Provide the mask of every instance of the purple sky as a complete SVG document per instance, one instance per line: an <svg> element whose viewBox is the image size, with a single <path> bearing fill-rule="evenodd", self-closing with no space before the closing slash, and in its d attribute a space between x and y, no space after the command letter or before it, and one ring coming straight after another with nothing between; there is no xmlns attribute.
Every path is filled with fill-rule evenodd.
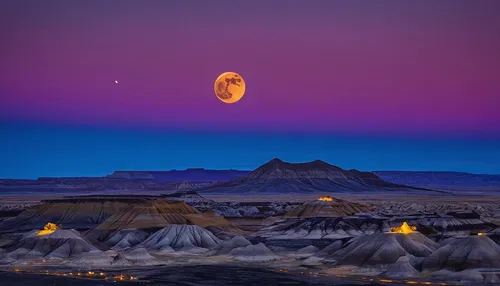
<svg viewBox="0 0 500 286"><path fill-rule="evenodd" d="M463 134L500 133L500 0L405 1L263 0L239 1L174 0L152 1L123 0L21 1L12 0L0 2L0 119L12 121L38 121L105 126L143 126L157 128L179 128L237 130L350 131L362 133L375 132L450 132ZM213 94L213 80L224 71L235 71L243 76L247 84L247 92L241 101L232 105L223 104Z"/></svg>

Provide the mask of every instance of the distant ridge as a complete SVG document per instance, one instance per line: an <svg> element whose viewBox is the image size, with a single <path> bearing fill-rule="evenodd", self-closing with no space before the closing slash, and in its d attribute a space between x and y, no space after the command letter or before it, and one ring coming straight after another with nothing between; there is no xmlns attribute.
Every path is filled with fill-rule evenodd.
<svg viewBox="0 0 500 286"><path fill-rule="evenodd" d="M372 172L362 172L354 169L350 170L346 170L319 160L301 163L290 163L274 158L243 177L228 181L200 188L199 192L240 194L243 193L309 193L313 192L332 193L389 192L407 192L424 191L437 194L437 191L395 184L385 181Z"/></svg>
<svg viewBox="0 0 500 286"><path fill-rule="evenodd" d="M110 178L133 179L146 179L158 181L226 181L245 176L251 171L231 170L233 169L225 170L210 170L202 168L190 168L183 170L157 171L116 171L106 177Z"/></svg>
<svg viewBox="0 0 500 286"><path fill-rule="evenodd" d="M441 171L375 171L374 173L384 179L393 183L409 185L420 187L456 191L472 191L495 192L500 192L500 175L486 174L477 174L461 172Z"/></svg>

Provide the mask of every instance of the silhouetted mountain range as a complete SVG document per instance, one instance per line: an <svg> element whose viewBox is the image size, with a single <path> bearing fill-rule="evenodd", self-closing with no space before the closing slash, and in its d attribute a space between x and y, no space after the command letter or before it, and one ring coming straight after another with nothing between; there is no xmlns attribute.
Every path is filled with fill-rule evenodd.
<svg viewBox="0 0 500 286"><path fill-rule="evenodd" d="M405 192L425 191L429 194L438 191L496 192L500 191L500 175L486 175L452 172L432 172L388 171L364 172L353 169L346 170L319 160L302 163L289 163L275 158L252 171L234 170L211 170L200 168L191 168L184 170L156 171L116 171L104 177L84 177L40 178L36 180L10 179L0 179L0 194L41 193L80 193L112 191L144 191L167 192L195 189L203 192L240 194L241 193L305 193L312 192L335 193L351 192L355 193L370 192Z"/></svg>

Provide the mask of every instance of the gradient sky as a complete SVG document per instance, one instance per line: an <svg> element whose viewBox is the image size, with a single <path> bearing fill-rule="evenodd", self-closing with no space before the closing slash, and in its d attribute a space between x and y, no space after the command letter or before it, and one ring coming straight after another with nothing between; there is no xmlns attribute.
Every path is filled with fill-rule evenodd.
<svg viewBox="0 0 500 286"><path fill-rule="evenodd" d="M134 0L36 1L0 1L0 132L5 135L0 142L0 177L26 177L72 175L101 175L117 169L166 169L192 167L253 168L264 161L279 156L292 161L323 159L337 165L365 170L397 169L452 170L487 173L500 173L500 17L500 1L423 0L415 1L254 0L250 1L201 0L138 1ZM247 84L247 92L240 102L230 105L220 102L213 93L213 80L224 71L240 72Z"/></svg>

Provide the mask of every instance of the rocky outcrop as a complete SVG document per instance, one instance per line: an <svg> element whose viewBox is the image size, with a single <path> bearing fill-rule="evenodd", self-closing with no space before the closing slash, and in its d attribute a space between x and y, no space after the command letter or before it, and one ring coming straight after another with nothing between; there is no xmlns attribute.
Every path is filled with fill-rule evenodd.
<svg viewBox="0 0 500 286"><path fill-rule="evenodd" d="M327 257L331 255L337 251L342 248L343 244L344 244L342 240L337 240L332 243L316 253L315 256L320 257Z"/></svg>
<svg viewBox="0 0 500 286"><path fill-rule="evenodd" d="M101 267L108 267L112 265L114 260L117 253L113 251L107 251L103 252L88 252L82 253L73 258L68 264L70 266L86 269L95 269Z"/></svg>
<svg viewBox="0 0 500 286"><path fill-rule="evenodd" d="M118 253L114 258L112 264L113 266L118 267L128 267L133 265L133 263L125 257L125 255Z"/></svg>
<svg viewBox="0 0 500 286"><path fill-rule="evenodd" d="M134 246L144 241L149 235L147 232L141 230L135 229L124 229L119 231L111 237L105 242L106 244L114 249L126 249Z"/></svg>
<svg viewBox="0 0 500 286"><path fill-rule="evenodd" d="M137 246L148 249L157 250L162 250L166 248L172 248L176 250L196 247L201 248L214 248L220 241L217 237L207 230L195 225L169 225L153 234Z"/></svg>
<svg viewBox="0 0 500 286"><path fill-rule="evenodd" d="M434 242L418 232L409 234L391 233L386 233L367 235L363 235L355 239L348 245L332 254L328 258L334 260L337 264L344 265L369 266L380 265L393 265L400 257L404 256L427 257L439 246Z"/></svg>
<svg viewBox="0 0 500 286"><path fill-rule="evenodd" d="M123 257L119 257L120 261L115 261L115 263L117 262L120 264L127 264L126 260L127 261L132 265L141 266L148 266L165 264L166 263L162 262L151 255L148 251L148 250L142 247L138 247L121 253Z"/></svg>
<svg viewBox="0 0 500 286"><path fill-rule="evenodd" d="M234 249L228 253L228 256L236 260L242 261L253 262L258 262L269 261L279 259L279 257L275 254L262 243L259 243L255 245L249 245L245 247L239 247Z"/></svg>
<svg viewBox="0 0 500 286"><path fill-rule="evenodd" d="M413 266L410 262L411 257L409 256L402 256L392 265L391 265L385 273L386 276L392 278L407 278L414 277L418 275L419 275L419 271L413 267Z"/></svg>
<svg viewBox="0 0 500 286"><path fill-rule="evenodd" d="M339 239L352 237L364 234L370 234L390 231L390 226L386 218L368 217L315 217L313 218L291 219L278 222L273 225L265 227L258 231L255 235L274 240L275 239Z"/></svg>
<svg viewBox="0 0 500 286"><path fill-rule="evenodd" d="M247 246L252 245L248 240L241 236L236 236L232 238L231 239L219 242L219 244L208 254L213 255L226 255L230 253L233 249Z"/></svg>
<svg viewBox="0 0 500 286"><path fill-rule="evenodd" d="M452 238L448 240L422 262L422 268L429 271L447 268L460 271L462 270L476 268L500 268L500 247L487 236L469 236L467 237Z"/></svg>
<svg viewBox="0 0 500 286"><path fill-rule="evenodd" d="M27 259L52 258L67 258L87 252L101 252L106 249L106 246L94 242L77 231L75 230L58 230L46 235L38 235L39 231L32 231L24 235L16 242L6 248L6 253L4 259L12 260Z"/></svg>

